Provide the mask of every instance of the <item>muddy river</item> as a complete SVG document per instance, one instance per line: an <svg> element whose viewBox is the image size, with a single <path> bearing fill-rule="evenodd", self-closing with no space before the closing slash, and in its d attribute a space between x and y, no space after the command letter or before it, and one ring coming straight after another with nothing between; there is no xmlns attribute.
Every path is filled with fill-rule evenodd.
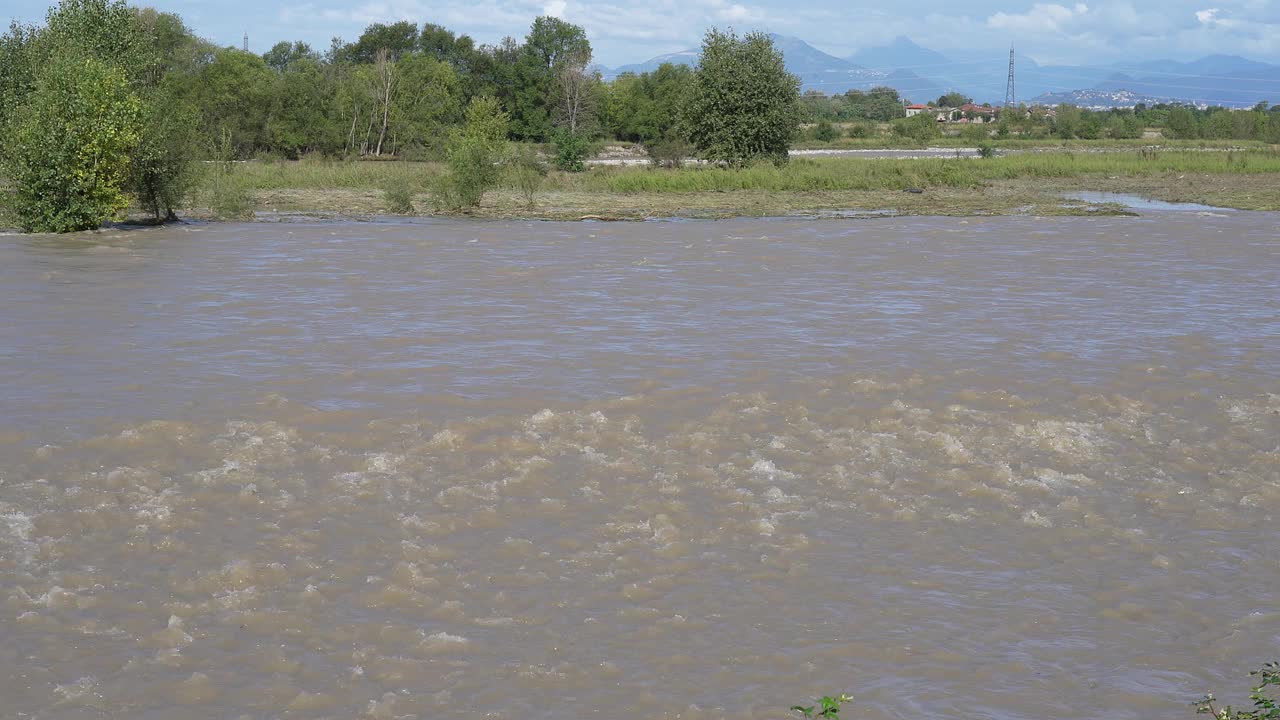
<svg viewBox="0 0 1280 720"><path fill-rule="evenodd" d="M1205 690L1243 700L1251 670L1280 650L1280 215L1152 211L1138 217L594 223L405 222L194 225L57 238L0 236L0 718L586 718L649 719L786 718L788 706L826 692L854 693L853 718L1179 718Z"/></svg>

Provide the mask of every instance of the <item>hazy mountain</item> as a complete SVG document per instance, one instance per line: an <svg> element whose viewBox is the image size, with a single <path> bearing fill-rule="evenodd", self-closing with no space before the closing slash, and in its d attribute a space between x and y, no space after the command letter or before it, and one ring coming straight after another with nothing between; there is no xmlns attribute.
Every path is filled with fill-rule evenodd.
<svg viewBox="0 0 1280 720"><path fill-rule="evenodd" d="M867 69L847 60L830 55L795 37L770 34L775 46L782 52L787 69L801 79L803 91L817 90L830 95L840 94L850 89L866 90L880 85L890 85L912 98L926 99L936 97L946 91L945 86L937 82L924 78L909 70ZM695 66L701 51L693 49L659 56L642 63L621 66L612 70L601 71L607 80L627 72L638 73L654 71L665 62Z"/></svg>
<svg viewBox="0 0 1280 720"><path fill-rule="evenodd" d="M946 56L918 45L906 37L899 36L887 45L862 49L846 58L850 63L868 68L885 70L908 69L930 73L943 73L952 62Z"/></svg>
<svg viewBox="0 0 1280 720"><path fill-rule="evenodd" d="M609 70L603 70L602 75L607 79L612 79L624 73L640 74L657 70L662 64L669 63L680 65L696 66L701 52L698 48L684 51L657 56L641 63L625 65Z"/></svg>
<svg viewBox="0 0 1280 720"><path fill-rule="evenodd" d="M1249 107L1261 100L1280 100L1280 67L1235 56L1214 55L1190 62L1163 61L1143 63L1124 72L1114 74L1092 87L1097 90L1106 91L1125 90L1139 94L1167 99L1175 99L1203 105L1220 105L1232 107Z"/></svg>
<svg viewBox="0 0 1280 720"><path fill-rule="evenodd" d="M1135 102L1170 101L1248 107L1262 100L1280 103L1280 66L1229 55L1213 55L1189 61L1160 60L1117 64L1107 67L1059 65L1041 65L1032 58L1016 54L1016 100L1052 104L1078 101L1089 106L1122 106ZM793 36L771 35L789 70L801 78L803 91L816 90L831 95L885 84L915 102L927 102L953 90L974 98L978 102L1002 103L1005 97L1009 52L996 48L958 53L951 59L900 36L887 45L864 49L844 59L830 55ZM641 73L656 70L663 62L696 65L700 50L693 49L652 58L644 63L623 66L603 73L607 79L625 72Z"/></svg>
<svg viewBox="0 0 1280 720"><path fill-rule="evenodd" d="M1076 90L1071 92L1053 93L1046 93L1033 98L1030 104L1049 105L1069 104L1089 109L1099 110L1115 108L1129 108L1139 104L1153 105L1164 101L1163 99L1139 94L1124 90L1113 91L1093 90Z"/></svg>

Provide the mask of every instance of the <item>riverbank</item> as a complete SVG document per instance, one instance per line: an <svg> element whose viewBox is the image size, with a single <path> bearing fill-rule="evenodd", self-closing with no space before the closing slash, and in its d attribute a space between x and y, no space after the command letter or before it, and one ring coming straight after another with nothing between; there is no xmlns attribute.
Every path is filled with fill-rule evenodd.
<svg viewBox="0 0 1280 720"><path fill-rule="evenodd" d="M765 165L739 169L707 168L594 167L583 173L549 172L530 202L515 184L505 181L467 215L491 218L574 219L595 218L630 220L657 217L700 217L888 214L958 216L1013 215L1084 215L1126 212L1121 206L1066 199L1067 194L1082 191L1126 193L1168 202L1189 202L1243 210L1280 210L1280 154L1272 149L1239 152L1149 151L1105 153L1029 153L974 160L938 159L801 158L781 168ZM389 214L388 189L408 188L414 215L434 215L429 188L444 169L439 163L378 162L240 162L221 178L221 195L213 190L213 172L196 191L186 217L231 219L278 213L344 217Z"/></svg>

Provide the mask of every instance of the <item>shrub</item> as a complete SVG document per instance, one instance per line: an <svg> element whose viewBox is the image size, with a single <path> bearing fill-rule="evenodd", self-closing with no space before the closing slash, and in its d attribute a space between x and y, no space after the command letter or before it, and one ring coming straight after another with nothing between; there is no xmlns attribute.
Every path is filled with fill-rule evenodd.
<svg viewBox="0 0 1280 720"><path fill-rule="evenodd" d="M909 118L904 118L893 121L892 126L894 135L921 142L926 142L938 138L941 134L938 123L933 115L929 113L921 113Z"/></svg>
<svg viewBox="0 0 1280 720"><path fill-rule="evenodd" d="M499 177L498 164L505 146L508 121L507 115L501 111L497 100L491 96L477 96L468 107L464 124L453 132L447 146L447 171L440 179L433 191L433 201L440 209L456 211L479 206L485 192L497 184Z"/></svg>
<svg viewBox="0 0 1280 720"><path fill-rule="evenodd" d="M213 161L208 168L212 176L210 210L214 216L221 219L241 219L251 217L253 212L252 202L248 191L239 181L237 164L234 159L235 151L230 131L224 128L212 150Z"/></svg>
<svg viewBox="0 0 1280 720"><path fill-rule="evenodd" d="M679 168L683 166L685 160L694 152L695 148L687 141L675 135L668 136L646 146L646 150L653 165L658 167Z"/></svg>
<svg viewBox="0 0 1280 720"><path fill-rule="evenodd" d="M14 189L10 199L13 213L23 230L38 232L66 232L98 228L104 220L128 205L122 187L129 170L129 154L139 142L140 101L129 89L124 72L97 60L73 55L56 55L49 59L27 100L15 115L4 140L4 167Z"/></svg>
<svg viewBox="0 0 1280 720"><path fill-rule="evenodd" d="M508 170L513 183L524 198L528 207L532 208L535 204L535 196L548 172L548 168L535 148L523 144L513 152L508 162Z"/></svg>
<svg viewBox="0 0 1280 720"><path fill-rule="evenodd" d="M856 123L849 127L847 133L848 137L857 139L870 137L874 134L873 129L869 124L863 123Z"/></svg>
<svg viewBox="0 0 1280 720"><path fill-rule="evenodd" d="M798 713L807 719L816 717L831 720L837 719L843 704L853 701L852 696L843 693L838 696L823 696L813 705L806 706L798 705L791 706L791 710Z"/></svg>
<svg viewBox="0 0 1280 720"><path fill-rule="evenodd" d="M828 121L824 119L819 121L813 129L812 136L815 140L823 142L830 142L838 138L840 135L839 131Z"/></svg>
<svg viewBox="0 0 1280 720"><path fill-rule="evenodd" d="M1207 694L1199 701L1194 704L1197 714L1209 714L1217 720L1280 720L1280 700L1265 692L1269 686L1280 687L1280 662L1268 662L1260 669L1249 673L1253 676L1259 676L1259 682L1252 690L1250 697L1254 706L1254 710L1238 710L1229 705L1222 709L1216 708L1216 698L1211 694Z"/></svg>
<svg viewBox="0 0 1280 720"><path fill-rule="evenodd" d="M988 142L984 142L979 144L977 149L979 157L986 159L995 157L996 153L994 146Z"/></svg>
<svg viewBox="0 0 1280 720"><path fill-rule="evenodd" d="M581 172L586 169L584 161L588 154L589 144L584 134L561 128L556 130L552 137L552 141L556 149L554 164L558 169L568 172Z"/></svg>
<svg viewBox="0 0 1280 720"><path fill-rule="evenodd" d="M412 203L413 193L407 184L395 184L384 189L384 201L388 212L401 215L409 215L414 213L414 207Z"/></svg>

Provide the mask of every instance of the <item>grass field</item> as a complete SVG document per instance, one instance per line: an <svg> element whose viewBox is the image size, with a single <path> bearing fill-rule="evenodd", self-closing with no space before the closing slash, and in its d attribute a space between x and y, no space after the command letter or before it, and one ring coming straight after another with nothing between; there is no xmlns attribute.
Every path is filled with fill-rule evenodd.
<svg viewBox="0 0 1280 720"><path fill-rule="evenodd" d="M550 172L529 206L512 181L487 194L483 205L467 214L486 217L577 218L589 216L624 219L669 216L783 215L886 210L904 214L969 215L1002 214L1082 214L1119 210L1062 200L1062 194L1076 189L1127 192L1169 201L1191 201L1238 209L1280 210L1280 150L1264 148L1210 152L1185 149L1096 152L1054 151L1014 154L988 159L930 159L796 158L782 168L767 164L738 169L692 166L674 170L631 166L596 166L583 173ZM430 213L430 185L444 170L438 163L304 161L234 163L218 182L240 199L231 212L221 212L211 190L216 171L211 167L187 215L235 217L257 210L338 216L388 213L387 189L408 188L415 213Z"/></svg>
<svg viewBox="0 0 1280 720"><path fill-rule="evenodd" d="M862 138L842 137L826 142L805 138L794 144L794 149L917 149L925 147L955 148L960 147L972 148L984 141L999 149L1022 150L1032 149L1090 151L1134 150L1151 147L1173 150L1184 149L1188 150L1199 149L1217 150L1237 148L1242 149L1266 149L1270 146L1260 141L1251 140L1138 138L1130 139L1061 139L1052 137L1038 138L1013 136L1004 138L973 139L960 135L946 135L923 142L887 133Z"/></svg>

